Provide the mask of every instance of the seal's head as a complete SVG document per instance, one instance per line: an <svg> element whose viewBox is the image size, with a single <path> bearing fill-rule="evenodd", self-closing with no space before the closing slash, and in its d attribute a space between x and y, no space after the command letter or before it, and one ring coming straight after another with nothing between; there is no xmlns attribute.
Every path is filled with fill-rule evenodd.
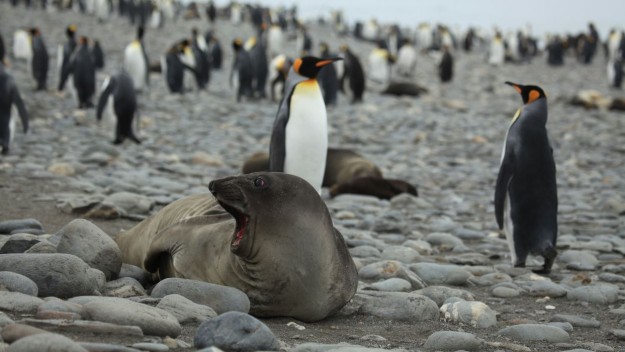
<svg viewBox="0 0 625 352"><path fill-rule="evenodd" d="M261 172L215 180L209 184L209 189L223 208L237 221L231 241L231 251L240 257L250 259L257 255L265 240L276 241L296 241L299 237L295 232L301 233L316 228L319 223L325 223L331 227L331 220L323 202L313 187L306 181L296 176L282 173ZM271 234L271 238L257 236L258 229L262 229L263 234ZM292 204L297 204L298 211L295 217ZM308 214L325 214L319 219Z"/></svg>

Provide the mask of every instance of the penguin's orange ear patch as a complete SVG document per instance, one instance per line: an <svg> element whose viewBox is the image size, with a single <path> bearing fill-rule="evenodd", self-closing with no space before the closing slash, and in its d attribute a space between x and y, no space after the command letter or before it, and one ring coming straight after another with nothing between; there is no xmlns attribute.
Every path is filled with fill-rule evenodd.
<svg viewBox="0 0 625 352"><path fill-rule="evenodd" d="M534 101L540 97L540 93L536 90L531 90L529 93L528 99L528 103L530 103Z"/></svg>
<svg viewBox="0 0 625 352"><path fill-rule="evenodd" d="M294 71L298 73L300 72L300 68L302 64L302 60L301 58L297 58L293 65Z"/></svg>

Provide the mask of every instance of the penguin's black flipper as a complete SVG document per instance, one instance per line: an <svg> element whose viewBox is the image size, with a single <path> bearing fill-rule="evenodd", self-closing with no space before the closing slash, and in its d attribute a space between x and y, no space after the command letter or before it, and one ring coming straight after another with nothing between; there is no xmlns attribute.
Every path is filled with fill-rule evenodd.
<svg viewBox="0 0 625 352"><path fill-rule="evenodd" d="M97 120L100 121L102 117L102 114L107 102L109 97L113 90L115 86L115 78L111 76L109 83L101 94L98 102L96 116Z"/></svg>
<svg viewBox="0 0 625 352"><path fill-rule="evenodd" d="M27 133L29 129L29 117L19 92L16 86L13 86L12 93L12 98L13 104L17 107L18 111L22 124L24 133Z"/></svg>
<svg viewBox="0 0 625 352"><path fill-rule="evenodd" d="M142 42L141 41L141 46L143 55L146 65L146 69L145 80L146 86L149 86L150 82L149 81L149 73L150 73L148 56L144 46Z"/></svg>
<svg viewBox="0 0 625 352"><path fill-rule="evenodd" d="M66 65L62 67L61 78L58 88L59 91L63 91L66 82L70 74L72 73L73 69L74 62L72 61Z"/></svg>
<svg viewBox="0 0 625 352"><path fill-rule="evenodd" d="M513 176L513 169L512 165L515 165L512 161L513 156L510 150L506 150L500 168L496 184L495 195L495 212L497 223L500 229L504 228L503 227L504 213L504 206L509 184Z"/></svg>
<svg viewBox="0 0 625 352"><path fill-rule="evenodd" d="M286 96L282 100L272 130L270 145L270 159L269 157L270 166L269 170L272 172L284 172L284 163L286 156L286 127L288 122L289 116L290 97Z"/></svg>

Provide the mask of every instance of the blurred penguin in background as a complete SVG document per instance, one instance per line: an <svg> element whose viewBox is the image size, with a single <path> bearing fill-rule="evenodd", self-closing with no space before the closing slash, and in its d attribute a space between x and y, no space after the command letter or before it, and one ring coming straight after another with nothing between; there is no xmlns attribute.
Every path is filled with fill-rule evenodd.
<svg viewBox="0 0 625 352"><path fill-rule="evenodd" d="M306 56L311 54L312 46L313 45L312 40L309 34L307 29L305 25L300 25L297 31L296 40L296 47L298 52L300 56Z"/></svg>
<svg viewBox="0 0 625 352"><path fill-rule="evenodd" d="M25 30L20 30L14 31L13 40L13 57L17 60L25 60L30 65L33 55L33 51L31 43L31 39L29 33Z"/></svg>
<svg viewBox="0 0 625 352"><path fill-rule="evenodd" d="M254 76L253 81L253 88L254 96L261 98L265 98L266 96L265 88L268 75L268 62L265 48L262 41L257 41L256 37L252 37L245 43L245 50L248 51L253 67Z"/></svg>
<svg viewBox="0 0 625 352"><path fill-rule="evenodd" d="M38 28L32 28L30 31L33 55L31 64L32 74L37 83L37 90L45 90L47 87L47 77L49 65L49 57L45 42L44 41L40 31Z"/></svg>
<svg viewBox="0 0 625 352"><path fill-rule="evenodd" d="M92 50L91 49L95 67L98 70L103 69L105 64L104 55L103 51L98 40L94 40L94 44Z"/></svg>
<svg viewBox="0 0 625 352"><path fill-rule="evenodd" d="M206 88L210 79L210 58L208 52L208 47L204 36L200 35L197 29L195 26L192 30L191 46L195 62L195 77L198 89L203 90Z"/></svg>
<svg viewBox="0 0 625 352"><path fill-rule="evenodd" d="M82 109L93 107L92 99L95 92L95 66L91 52L88 43L88 37L80 37L79 44L75 52L72 56L63 73L57 90L62 91L66 82L70 75L72 76L74 85L78 98L79 108Z"/></svg>
<svg viewBox="0 0 625 352"><path fill-rule="evenodd" d="M208 50L210 57L211 68L213 69L220 70L222 66L223 55L221 46L219 40L212 32L208 32L206 36L206 40L208 44Z"/></svg>
<svg viewBox="0 0 625 352"><path fill-rule="evenodd" d="M336 62L324 66L317 75L317 80L319 83L323 95L325 106L331 106L336 105L338 97L339 84L339 80L336 67ZM331 52L327 43L323 42L319 44L320 52L319 58L323 59L329 59L337 57L337 55Z"/></svg>
<svg viewBox="0 0 625 352"><path fill-rule="evenodd" d="M70 58L77 46L77 42L75 37L75 33L78 28L74 25L69 25L66 29L66 43L62 46L59 45L57 53L57 59L59 74L59 80L61 80L64 72L66 68L70 61Z"/></svg>
<svg viewBox="0 0 625 352"><path fill-rule="evenodd" d="M390 81L391 65L394 61L394 59L390 53L386 48L385 42L382 40L377 40L377 47L372 50L368 58L369 62L369 79L375 83L383 85L387 85Z"/></svg>
<svg viewBox="0 0 625 352"><path fill-rule="evenodd" d="M115 131L115 135L114 144L121 144L127 138L138 144L141 143L134 133L132 127L137 109L137 101L132 78L125 72L123 71L109 78L104 83L104 88L100 96L97 108L97 114L96 116L98 121L102 121L102 115L109 100L109 96L112 96L112 107L117 120Z"/></svg>
<svg viewBox="0 0 625 352"><path fill-rule="evenodd" d="M563 40L558 35L554 35L549 41L547 45L547 63L551 66L560 66L564 65L564 58L565 48Z"/></svg>
<svg viewBox="0 0 625 352"><path fill-rule="evenodd" d="M248 99L253 97L253 90L252 85L254 77L254 67L249 53L243 48L243 44L241 38L237 38L233 41L232 45L234 53L234 60L230 76L230 86L235 88L236 96L236 101L239 102L244 95Z"/></svg>
<svg viewBox="0 0 625 352"><path fill-rule="evenodd" d="M143 44L144 28L139 26L137 30L137 34L136 39L126 46L124 51L123 68L129 74L133 81L134 90L140 91L149 86L149 62L145 48Z"/></svg>
<svg viewBox="0 0 625 352"><path fill-rule="evenodd" d="M6 53L5 45L4 44L4 40L2 35L0 32L0 65L6 65L5 57Z"/></svg>
<svg viewBox="0 0 625 352"><path fill-rule="evenodd" d="M277 55L270 63L269 68L270 92L272 101L280 101L284 95L285 85L286 79L289 71L292 65L292 60L285 55Z"/></svg>
<svg viewBox="0 0 625 352"><path fill-rule="evenodd" d="M217 11L214 2L211 0L210 0L207 6L206 10L206 14L208 19L211 24L215 24L214 23L216 19L216 15Z"/></svg>
<svg viewBox="0 0 625 352"><path fill-rule="evenodd" d="M166 80L167 85L171 93L183 94L185 90L184 81L184 75L185 71L188 71L195 75L195 69L187 63L191 50L189 41L185 39L173 45L162 59L161 65L162 69L162 73Z"/></svg>
<svg viewBox="0 0 625 352"><path fill-rule="evenodd" d="M272 24L267 31L267 50L270 58L272 58L283 53L285 44L285 38L281 27L277 24Z"/></svg>
<svg viewBox="0 0 625 352"><path fill-rule="evenodd" d="M29 120L27 112L18 89L12 76L5 71L4 65L0 65L0 147L2 155L6 155L9 153L10 147L15 131L15 122L11 115L12 115L12 105L15 105L19 113L24 133L27 133L29 128Z"/></svg>
<svg viewBox="0 0 625 352"><path fill-rule="evenodd" d="M442 83L446 83L451 81L453 77L453 71L454 61L449 46L445 45L442 47L443 53L441 60L439 64L439 77Z"/></svg>
<svg viewBox="0 0 625 352"><path fill-rule="evenodd" d="M351 51L347 45L342 45L340 49L342 55L344 59L343 70L339 84L340 90L351 96L351 103L362 102L363 96L365 89L365 77L363 68L358 57Z"/></svg>
<svg viewBox="0 0 625 352"><path fill-rule="evenodd" d="M497 30L491 42L490 46L488 63L492 65L502 65L504 61L505 57L505 49L502 36L500 32Z"/></svg>
<svg viewBox="0 0 625 352"><path fill-rule="evenodd" d="M417 58L417 52L415 48L412 44L409 39L405 38L400 48L398 53L397 58L395 65L395 69L397 76L403 78L410 79L414 78L416 72Z"/></svg>

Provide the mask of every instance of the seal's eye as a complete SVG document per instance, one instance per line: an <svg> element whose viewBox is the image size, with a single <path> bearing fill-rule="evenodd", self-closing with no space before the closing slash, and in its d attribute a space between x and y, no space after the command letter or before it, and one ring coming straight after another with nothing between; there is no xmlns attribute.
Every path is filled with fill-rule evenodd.
<svg viewBox="0 0 625 352"><path fill-rule="evenodd" d="M259 188L262 188L266 186L267 182L261 177L257 177L254 181L254 185Z"/></svg>

